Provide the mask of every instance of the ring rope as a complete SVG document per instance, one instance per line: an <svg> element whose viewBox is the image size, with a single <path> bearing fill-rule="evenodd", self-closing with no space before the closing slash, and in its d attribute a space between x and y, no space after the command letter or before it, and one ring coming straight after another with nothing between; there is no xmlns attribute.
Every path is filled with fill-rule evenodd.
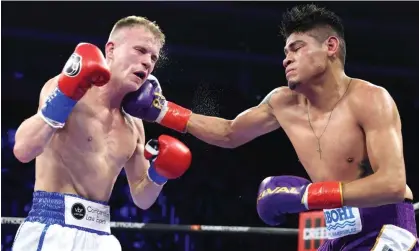
<svg viewBox="0 0 419 251"><path fill-rule="evenodd" d="M179 225L181 224L173 225L168 224L148 223L122 222L110 222L110 227L113 228L132 229L148 231L182 232L211 232L234 233L266 234L294 235L298 235L299 230L291 228L282 228L260 227L238 226L227 226L205 225ZM1 217L1 224L6 224L19 225L24 222L25 218L17 217ZM413 205L416 216L419 212L419 201Z"/></svg>
<svg viewBox="0 0 419 251"><path fill-rule="evenodd" d="M245 226L227 226L205 225L171 225L167 224L145 223L123 222L110 222L111 228L134 229L139 230L150 231L181 232L211 232L234 233L264 234L294 235L298 235L298 229L286 228L253 227ZM8 224L19 225L24 222L25 218L15 217L1 217L1 224Z"/></svg>

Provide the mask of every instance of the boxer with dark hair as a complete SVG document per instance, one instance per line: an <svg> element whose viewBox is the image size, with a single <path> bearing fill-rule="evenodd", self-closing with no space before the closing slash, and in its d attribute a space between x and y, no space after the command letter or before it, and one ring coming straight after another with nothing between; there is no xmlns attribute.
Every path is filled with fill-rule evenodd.
<svg viewBox="0 0 419 251"><path fill-rule="evenodd" d="M401 122L396 104L387 90L364 80L347 76L344 69L346 49L343 26L338 16L332 12L314 5L296 6L284 14L281 32L286 40L284 66L288 87L275 88L259 105L248 109L232 120L196 114L165 99L157 81L144 85L136 93L128 95L122 106L134 103L142 110L126 110L136 116L182 132L187 132L210 144L228 148L234 148L281 127L289 137L300 160L311 180L293 176L281 176L269 177L261 182L257 204L257 210L261 219L269 225L280 225L286 214L319 209L324 211L329 238L319 250L418 250L415 217L412 203L413 195L406 183L406 178L401 129ZM155 101L160 106L152 106ZM282 167L278 166L279 174Z"/></svg>
<svg viewBox="0 0 419 251"><path fill-rule="evenodd" d="M124 167L133 201L140 208L146 210L154 203L167 180L179 177L188 169L191 162L191 154L188 148L175 138L163 135L146 143L143 124L140 119L127 115L121 108L121 101L126 94L136 90L154 78L151 74L154 68L165 40L164 35L156 24L142 17L130 16L120 20L115 24L105 48L106 58L95 44L79 43L61 73L47 82L40 93L38 113L27 119L17 129L14 153L17 159L26 163L36 158L36 178L32 209L15 236L13 251L46 250L69 250L86 251L121 250L120 242L110 233L110 208L107 204L118 176ZM128 109L137 109L130 105Z"/></svg>

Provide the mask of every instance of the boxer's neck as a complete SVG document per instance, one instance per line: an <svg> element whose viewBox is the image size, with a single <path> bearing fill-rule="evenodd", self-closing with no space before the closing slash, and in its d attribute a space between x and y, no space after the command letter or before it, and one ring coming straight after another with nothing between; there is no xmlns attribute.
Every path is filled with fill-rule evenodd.
<svg viewBox="0 0 419 251"><path fill-rule="evenodd" d="M95 100L95 102L100 104L110 109L120 109L122 101L127 92L123 90L122 86L117 84L117 83L110 82L105 85L101 87L93 87L91 90Z"/></svg>
<svg viewBox="0 0 419 251"><path fill-rule="evenodd" d="M348 86L350 79L344 72L345 71L339 70L341 71L326 71L326 73L319 77L315 79L311 82L306 84L304 89L302 92L310 106L311 109L315 109L319 111L328 112L332 110L336 104L336 103L344 94Z"/></svg>

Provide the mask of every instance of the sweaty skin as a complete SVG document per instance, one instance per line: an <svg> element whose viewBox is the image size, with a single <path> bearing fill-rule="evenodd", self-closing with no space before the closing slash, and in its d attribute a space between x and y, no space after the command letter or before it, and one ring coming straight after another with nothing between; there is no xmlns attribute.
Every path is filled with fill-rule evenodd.
<svg viewBox="0 0 419 251"><path fill-rule="evenodd" d="M377 171L377 156L368 156L365 132L360 123L368 116L372 119L381 119L372 114L364 114L370 110L364 108L371 105L371 94L375 92L386 93L382 88L358 79L353 79L346 94L335 108L326 130L321 139L322 158L320 159L318 150L318 143L308 123L307 102L304 96L293 91L286 87L277 88L267 95L263 101L258 106L251 108L240 114L233 120L226 120L221 118L209 117L197 114L193 114L188 124L188 132L205 142L227 148L233 148L241 145L259 136L270 132L281 127L289 138L303 166L313 182L328 181L342 181L346 183L361 179L367 171L363 165L369 161L374 172ZM310 116L312 125L317 136L320 136L326 125L331 111L323 112L310 109ZM400 119L395 104L391 102L394 116L394 135L396 143L401 142L401 132ZM363 192L367 195L362 202L351 202L351 198L344 198L345 202L355 206L369 206L368 200L372 200L371 205L375 203L382 204L368 197L368 191L375 187L369 187ZM414 199L411 190L406 185L405 198ZM397 171L400 176L404 175L404 166L402 171ZM402 152L400 144L395 149ZM374 149L370 149L370 154L374 154ZM278 166L278 173L282 168Z"/></svg>
<svg viewBox="0 0 419 251"><path fill-rule="evenodd" d="M76 194L88 199L103 201L108 201L111 195L116 180L122 169L125 169L132 197L135 204L142 209L147 209L152 205L163 187L155 184L148 179L146 172L150 165L144 156L145 135L142 121L125 114L120 107L121 102L126 93L137 90L152 71L156 63L161 46L150 31L141 26L136 26L129 28L124 28L112 35L106 46L106 58L111 70L111 81L103 87L92 87L81 99L77 104L70 115L64 128L58 130L50 127L36 114L23 122L16 133L15 156L24 163L36 158L36 175L35 190ZM40 94L39 109L56 86L58 77L54 77L45 84ZM143 71L146 76L142 79L136 76L137 71Z"/></svg>
<svg viewBox="0 0 419 251"><path fill-rule="evenodd" d="M64 128L55 133L41 155L36 158L36 179L35 190L76 194L95 200L107 201L110 196L114 183L124 165L134 153L137 143L145 144L143 134L141 122L137 121L135 126L133 119L125 116L118 110L112 111L97 103L93 95L86 94L76 106ZM46 88L51 91L57 83L54 78ZM46 97L43 96L42 103Z"/></svg>
<svg viewBox="0 0 419 251"><path fill-rule="evenodd" d="M287 135L295 149L300 161L313 181L339 180L347 182L356 180L362 176L365 171L362 166L363 162L369 158L366 144L365 133L359 125L359 119L357 115L365 110L358 111L362 107L355 103L359 102L362 89L374 88L380 88L358 79L354 79L351 84L347 93L334 110L332 116L324 134L321 138L321 144L322 156L320 160L318 149L318 143L308 122L307 105L305 98L300 95L294 93L288 88L278 88L276 93L272 95L271 99L269 103L272 107L272 112L277 120L281 122L281 127ZM310 115L312 125L317 136L321 135L326 125L329 118L330 112L322 113L311 110ZM406 198L411 198L412 196L410 191L406 191ZM372 167L374 171L375 166Z"/></svg>
<svg viewBox="0 0 419 251"><path fill-rule="evenodd" d="M413 199L412 191L407 187L404 160L400 118L395 102L387 91L383 88L360 79L354 79L345 75L343 46L337 34L330 27L326 26L319 29L315 28L306 32L294 32L287 37L284 49L285 57L283 63L288 86L276 88L257 106L247 109L232 120L195 114L191 115L187 125L187 132L210 144L228 148L234 148L281 127L288 136L303 166L313 182L330 181L342 181L343 204L347 206L360 207L372 207L401 202L404 198ZM319 144L317 138L325 131L320 139L321 157L318 148ZM281 168L278 163L278 175L281 175ZM309 116L313 129L310 127ZM332 111L331 119L328 123Z"/></svg>

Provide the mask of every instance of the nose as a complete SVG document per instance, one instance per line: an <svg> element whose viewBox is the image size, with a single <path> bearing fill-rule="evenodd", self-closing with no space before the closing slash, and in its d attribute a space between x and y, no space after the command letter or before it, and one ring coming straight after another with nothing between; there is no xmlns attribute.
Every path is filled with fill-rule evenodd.
<svg viewBox="0 0 419 251"><path fill-rule="evenodd" d="M292 63L292 60L287 56L286 56L283 61L283 64L284 68L285 68Z"/></svg>
<svg viewBox="0 0 419 251"><path fill-rule="evenodd" d="M142 62L141 62L144 67L144 68L148 70L151 66L152 65L152 61L151 56L146 56L142 58Z"/></svg>

